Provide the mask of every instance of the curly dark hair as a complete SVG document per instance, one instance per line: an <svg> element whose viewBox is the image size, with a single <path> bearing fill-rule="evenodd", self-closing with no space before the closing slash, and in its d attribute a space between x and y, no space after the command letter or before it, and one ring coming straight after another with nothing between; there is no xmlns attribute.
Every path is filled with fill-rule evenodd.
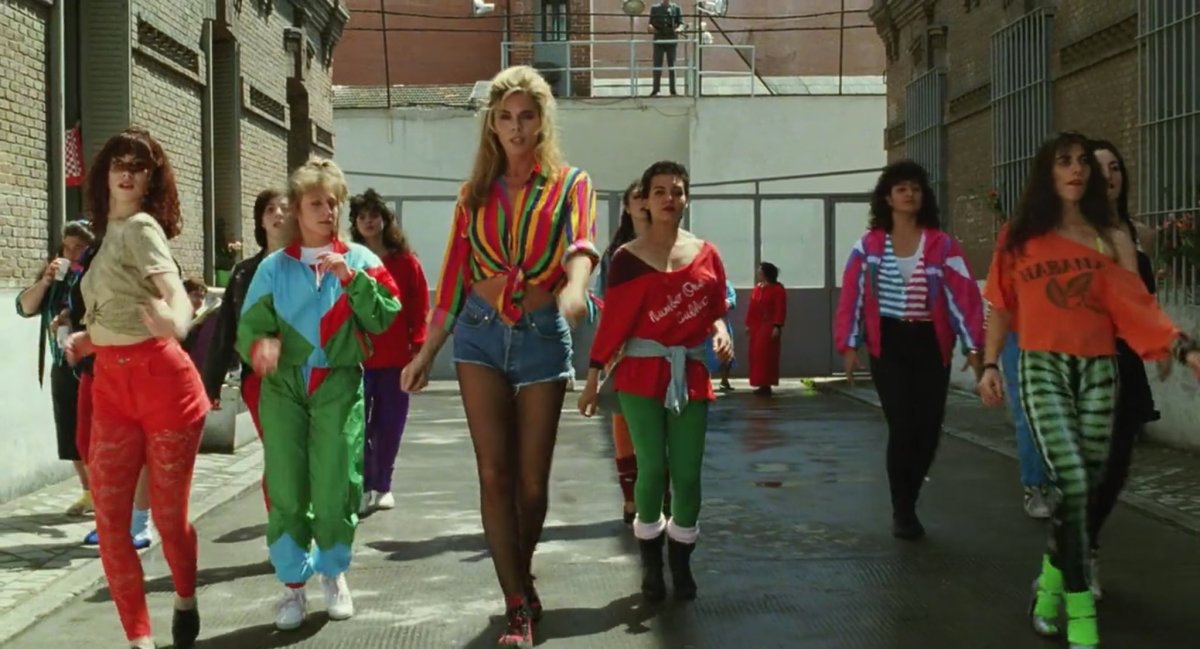
<svg viewBox="0 0 1200 649"><path fill-rule="evenodd" d="M635 233L632 215L629 211L629 203L635 192L641 192L641 178L630 183L623 195L622 204L623 209L619 226L613 236L609 245L605 251L604 256L610 256L621 246L635 239Z"/></svg>
<svg viewBox="0 0 1200 649"><path fill-rule="evenodd" d="M263 190L257 196L253 208L254 238L259 247L264 249L268 246L267 234L263 222L265 212L271 202L278 198L287 196L282 189L272 187Z"/></svg>
<svg viewBox="0 0 1200 649"><path fill-rule="evenodd" d="M872 229L882 229L890 233L893 226L892 209L887 200L895 186L903 182L913 182L919 184L921 191L921 204L917 214L917 224L927 228L941 229L936 195L930 183L927 171L919 164L911 160L901 160L886 166L879 176L870 201L871 218L868 225Z"/></svg>
<svg viewBox="0 0 1200 649"><path fill-rule="evenodd" d="M176 181L171 164L162 147L145 128L131 127L110 138L95 158L87 173L84 192L87 210L91 217L93 231L97 238L103 238L107 227L109 204L109 172L113 159L131 155L140 163L147 165L150 170L149 184L141 208L159 223L168 239L172 239L182 232L182 219Z"/></svg>
<svg viewBox="0 0 1200 649"><path fill-rule="evenodd" d="M359 231L356 220L361 213L372 213L380 215L384 222L382 234L383 245L389 252L407 254L411 253L407 238L397 222L395 215L386 202L373 188L368 188L364 193L350 198L350 228L352 240L357 243L366 245L366 240Z"/></svg>
<svg viewBox="0 0 1200 649"><path fill-rule="evenodd" d="M683 164L672 161L659 161L649 166L644 172L641 178L641 192L643 197L649 197L651 184L654 177L661 175L669 175L679 177L683 182L685 194L690 194L690 177L686 168Z"/></svg>
<svg viewBox="0 0 1200 649"><path fill-rule="evenodd" d="M1081 148L1090 170L1079 206L1084 218L1106 241L1110 239L1111 214L1107 196L1107 181L1094 157L1088 140L1084 135L1074 132L1064 132L1046 140L1039 149L1033 161L1021 198L1009 224L1005 247L1008 252L1019 254L1027 241L1055 230L1062 224L1063 203L1056 190L1054 179L1054 168L1057 158L1077 146Z"/></svg>

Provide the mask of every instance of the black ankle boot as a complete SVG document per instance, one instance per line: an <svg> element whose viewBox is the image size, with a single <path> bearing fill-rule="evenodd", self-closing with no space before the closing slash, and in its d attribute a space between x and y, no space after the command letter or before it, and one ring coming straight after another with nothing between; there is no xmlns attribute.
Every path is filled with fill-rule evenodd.
<svg viewBox="0 0 1200 649"><path fill-rule="evenodd" d="M193 647L200 630L200 619L197 608L187 610L175 610L172 622L172 635L174 648L182 649L189 649Z"/></svg>
<svg viewBox="0 0 1200 649"><path fill-rule="evenodd" d="M662 601L666 595L666 588L663 573L663 549L665 534L661 534L652 540L639 540L643 571L643 577L641 589L645 599L652 601Z"/></svg>
<svg viewBox="0 0 1200 649"><path fill-rule="evenodd" d="M676 599L688 601L695 599L697 591L697 586L690 567L690 557L695 548L695 544L682 543L670 538L668 542L668 560L672 574L674 591Z"/></svg>

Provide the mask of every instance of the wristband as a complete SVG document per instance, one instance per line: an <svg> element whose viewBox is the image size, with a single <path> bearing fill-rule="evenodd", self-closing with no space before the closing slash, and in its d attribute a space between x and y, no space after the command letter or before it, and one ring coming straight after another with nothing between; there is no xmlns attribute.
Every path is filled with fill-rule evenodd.
<svg viewBox="0 0 1200 649"><path fill-rule="evenodd" d="M993 369L999 372L1001 367L996 363L985 363L983 366L983 372L989 369Z"/></svg>

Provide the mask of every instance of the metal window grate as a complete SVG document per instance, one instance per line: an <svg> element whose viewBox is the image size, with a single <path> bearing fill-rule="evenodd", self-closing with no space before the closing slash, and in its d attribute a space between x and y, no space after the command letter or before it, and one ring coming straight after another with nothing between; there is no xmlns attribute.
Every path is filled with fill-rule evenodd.
<svg viewBox="0 0 1200 649"><path fill-rule="evenodd" d="M944 70L933 69L913 79L906 87L905 140L906 156L923 166L927 170L942 215L948 214L948 204L946 200L945 173L945 127L944 110L946 95L946 79ZM943 216L943 227L949 228L949 220Z"/></svg>
<svg viewBox="0 0 1200 649"><path fill-rule="evenodd" d="M991 99L993 154L993 183L1002 209L1009 215L1014 211L1025 183L1029 165L1043 141L1050 135L1053 128L1052 87L1050 73L1050 60L1053 29L1053 14L1039 7L993 33L991 37Z"/></svg>
<svg viewBox="0 0 1200 649"><path fill-rule="evenodd" d="M1164 288L1160 294L1166 303L1199 304L1200 269L1195 261L1200 240L1196 232L1196 217L1200 217L1200 82L1200 0L1140 0L1138 28L1139 92L1139 177L1138 192L1140 217L1159 230L1157 245ZM1173 248L1185 253L1180 256L1166 254Z"/></svg>

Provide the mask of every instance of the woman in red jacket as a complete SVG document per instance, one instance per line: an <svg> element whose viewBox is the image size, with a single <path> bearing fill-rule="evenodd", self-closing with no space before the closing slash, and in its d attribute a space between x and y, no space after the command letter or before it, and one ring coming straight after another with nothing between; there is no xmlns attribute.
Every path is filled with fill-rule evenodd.
<svg viewBox="0 0 1200 649"><path fill-rule="evenodd" d="M745 324L750 346L749 363L750 384L758 395L771 395L773 386L779 383L782 328L786 319L786 291L778 281L779 268L768 262L762 262L756 273L756 284L753 290L747 312Z"/></svg>
<svg viewBox="0 0 1200 649"><path fill-rule="evenodd" d="M417 258L410 248L393 212L373 188L351 199L350 208L353 241L367 246L380 257L398 287L402 311L385 334L371 337L374 352L364 366L364 404L366 415L364 486L360 515L374 508L391 509L396 505L391 489L392 475L409 409L409 394L400 389L400 373L426 339L426 321L429 305L427 281Z"/></svg>

